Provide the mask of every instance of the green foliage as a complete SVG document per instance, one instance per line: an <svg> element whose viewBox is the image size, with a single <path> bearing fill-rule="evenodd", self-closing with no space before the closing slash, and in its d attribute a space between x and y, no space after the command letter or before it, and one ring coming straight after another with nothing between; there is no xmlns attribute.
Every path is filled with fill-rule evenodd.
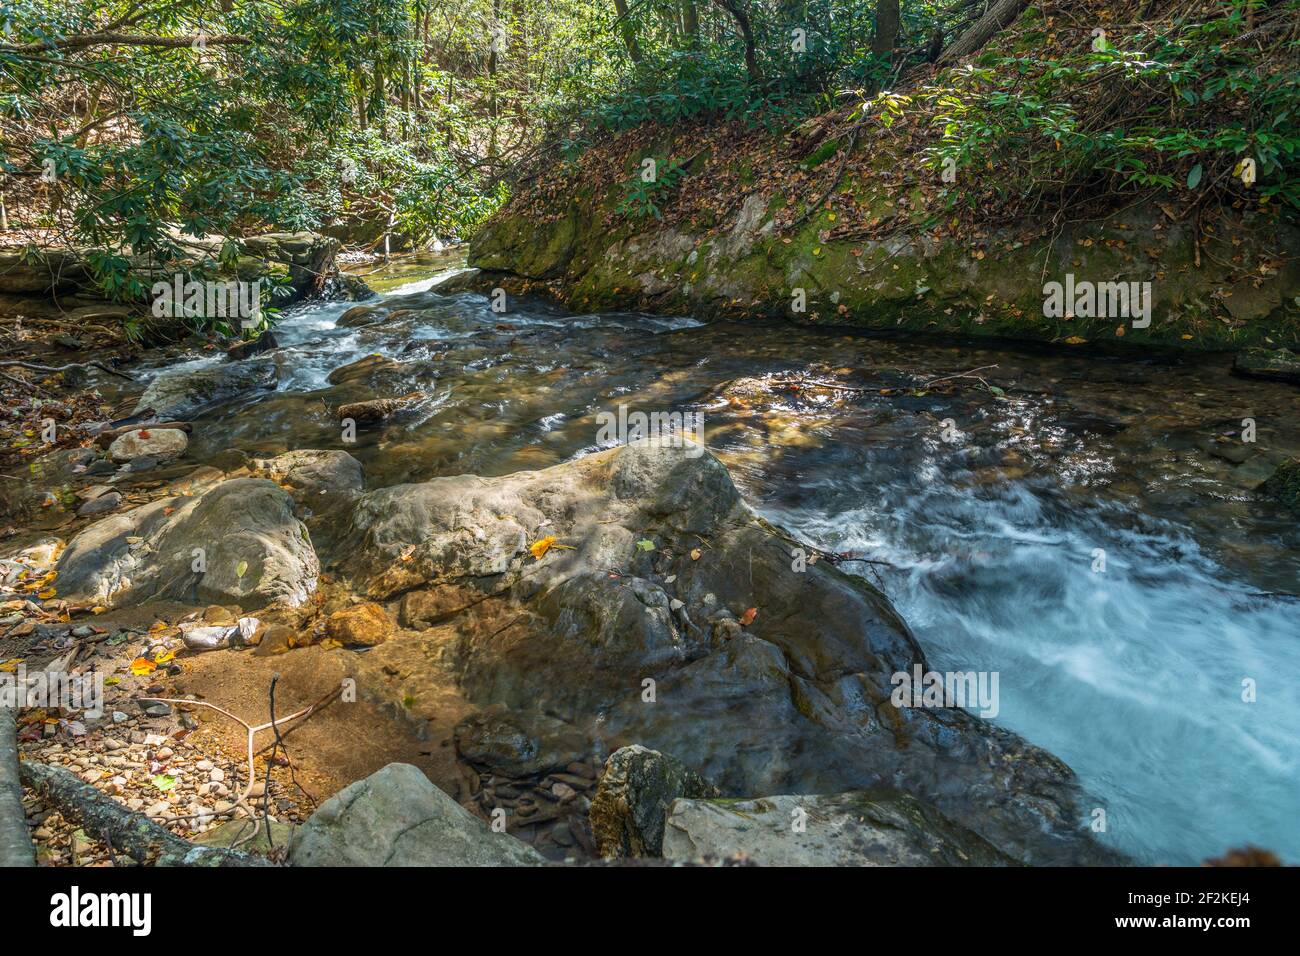
<svg viewBox="0 0 1300 956"><path fill-rule="evenodd" d="M642 165L624 184L625 195L615 211L627 218L642 219L651 214L657 219L663 219L660 204L666 201L667 196L678 184L685 172L684 168L679 161L656 158L647 159L645 163L653 163L652 167Z"/></svg>
<svg viewBox="0 0 1300 956"><path fill-rule="evenodd" d="M949 85L926 88L917 97L941 137L925 156L932 167L955 164L970 179L992 183L999 196L1023 198L1086 184L1115 189L1155 187L1172 190L1240 192L1245 161L1254 161L1256 177L1251 196L1300 209L1300 93L1294 73L1300 41L1283 38L1275 59L1265 58L1252 45L1233 42L1245 32L1246 3L1238 0L1219 16L1166 33L1139 29L1126 36L1109 36L1082 52L1064 51L1054 56L990 54L951 75ZM1281 5L1294 16L1300 5L1292 0Z"/></svg>

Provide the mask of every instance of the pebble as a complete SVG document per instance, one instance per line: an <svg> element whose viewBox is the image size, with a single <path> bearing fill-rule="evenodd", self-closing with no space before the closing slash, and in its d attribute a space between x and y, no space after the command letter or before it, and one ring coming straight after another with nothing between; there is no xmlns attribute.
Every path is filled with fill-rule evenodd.
<svg viewBox="0 0 1300 956"><path fill-rule="evenodd" d="M212 761L207 759L201 759L196 765L196 769L202 772L208 772L215 768Z"/></svg>
<svg viewBox="0 0 1300 956"><path fill-rule="evenodd" d="M121 750L127 747L126 743L116 738L109 737L103 740L104 749L111 752Z"/></svg>
<svg viewBox="0 0 1300 956"><path fill-rule="evenodd" d="M219 768L213 768L209 773L209 780L214 783L222 783L225 779L225 772Z"/></svg>
<svg viewBox="0 0 1300 956"><path fill-rule="evenodd" d="M559 800L564 801L574 798L578 793L574 788L563 782L556 782L551 789L551 793L555 795Z"/></svg>

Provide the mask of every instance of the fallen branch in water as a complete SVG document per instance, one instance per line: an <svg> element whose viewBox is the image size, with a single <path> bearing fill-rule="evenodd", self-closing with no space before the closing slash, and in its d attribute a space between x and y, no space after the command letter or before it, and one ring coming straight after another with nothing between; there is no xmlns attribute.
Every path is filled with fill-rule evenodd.
<svg viewBox="0 0 1300 956"><path fill-rule="evenodd" d="M998 368L998 364L992 364L971 369L965 372L954 374L933 379L923 383L920 387L927 388L937 383L947 381L963 378L975 378L988 388L988 383L980 376L973 374L985 370Z"/></svg>
<svg viewBox="0 0 1300 956"><path fill-rule="evenodd" d="M813 387L824 388L834 390L856 392L866 392L874 390L868 387L857 387L837 384L808 379L800 379L786 384L796 384L802 387Z"/></svg>
<svg viewBox="0 0 1300 956"><path fill-rule="evenodd" d="M271 864L262 857L233 850L196 845L172 833L143 814L128 809L79 779L67 770L32 761L21 761L20 769L23 782L45 800L56 807L65 818L72 819L88 834L142 864L162 866L263 866Z"/></svg>
<svg viewBox="0 0 1300 956"><path fill-rule="evenodd" d="M37 364L19 360L0 361L0 367L17 367L49 374L55 374L74 369L96 368L109 374L122 378L127 381L135 382L129 375L112 369L97 361L82 363L73 363L56 367Z"/></svg>

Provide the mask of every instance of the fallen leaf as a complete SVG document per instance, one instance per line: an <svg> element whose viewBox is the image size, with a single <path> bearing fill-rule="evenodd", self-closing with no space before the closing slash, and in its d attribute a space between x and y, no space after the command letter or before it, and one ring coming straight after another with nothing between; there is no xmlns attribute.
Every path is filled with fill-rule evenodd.
<svg viewBox="0 0 1300 956"><path fill-rule="evenodd" d="M547 536L530 545L529 549L534 558L540 560L550 549L557 539L553 536Z"/></svg>
<svg viewBox="0 0 1300 956"><path fill-rule="evenodd" d="M754 620L757 614L757 608L751 607L744 612L739 621L742 626L749 626Z"/></svg>
<svg viewBox="0 0 1300 956"><path fill-rule="evenodd" d="M636 545L639 550L649 552L654 550L655 546L653 541L649 539L643 539L636 542Z"/></svg>
<svg viewBox="0 0 1300 956"><path fill-rule="evenodd" d="M698 561L702 557L702 552L698 547L690 552L691 559L694 561Z"/></svg>
<svg viewBox="0 0 1300 956"><path fill-rule="evenodd" d="M152 661L143 657L138 657L130 664L130 670L133 675L140 676L149 674L156 670L157 665Z"/></svg>

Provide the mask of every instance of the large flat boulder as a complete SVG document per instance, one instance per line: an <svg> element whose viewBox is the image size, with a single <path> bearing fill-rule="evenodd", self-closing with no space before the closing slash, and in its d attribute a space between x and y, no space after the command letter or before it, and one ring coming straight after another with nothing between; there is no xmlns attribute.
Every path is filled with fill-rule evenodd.
<svg viewBox="0 0 1300 956"><path fill-rule="evenodd" d="M697 446L645 440L539 471L497 477L455 476L368 492L359 497L340 548L340 573L372 600L386 603L413 592L451 595L437 605L459 608L438 624L428 652L469 703L529 729L520 754L570 749L576 736L596 760L629 743L671 754L727 794L834 793L888 784L923 801L1019 860L1038 863L1109 863L1118 860L1083 827L1087 806L1068 767L1050 754L958 707L897 707L891 700L895 675L928 668L921 648L882 594L827 562L795 562L796 540L754 513L742 500L723 465ZM460 753L482 772L496 756L492 747L464 746ZM372 653L397 655L403 640L390 640Z"/></svg>
<svg viewBox="0 0 1300 956"><path fill-rule="evenodd" d="M184 420L206 410L260 391L275 389L278 379L278 366L271 358L259 357L243 361L213 364L195 367L183 366L163 371L153 379L139 399L135 409L137 415L151 408L156 417L166 420Z"/></svg>
<svg viewBox="0 0 1300 956"><path fill-rule="evenodd" d="M197 604L235 604L249 609L276 603L298 606L315 590L320 568L307 529L294 515L292 498L274 483L263 479L243 478L219 483L195 495L161 499L92 524L72 539L58 561L60 597L113 607L140 603L155 598L169 598Z"/></svg>
<svg viewBox="0 0 1300 956"><path fill-rule="evenodd" d="M982 838L908 795L887 791L861 791L833 795L777 796L744 800L678 799L673 804L664 828L663 857L678 861L711 860L740 860L765 866L979 866L1006 865L1013 862Z"/></svg>
<svg viewBox="0 0 1300 956"><path fill-rule="evenodd" d="M545 860L532 848L506 833L496 833L431 783L419 769L409 764L393 763L367 777L348 786L323 803L295 833L290 849L290 864L297 866L521 866L542 864Z"/></svg>

